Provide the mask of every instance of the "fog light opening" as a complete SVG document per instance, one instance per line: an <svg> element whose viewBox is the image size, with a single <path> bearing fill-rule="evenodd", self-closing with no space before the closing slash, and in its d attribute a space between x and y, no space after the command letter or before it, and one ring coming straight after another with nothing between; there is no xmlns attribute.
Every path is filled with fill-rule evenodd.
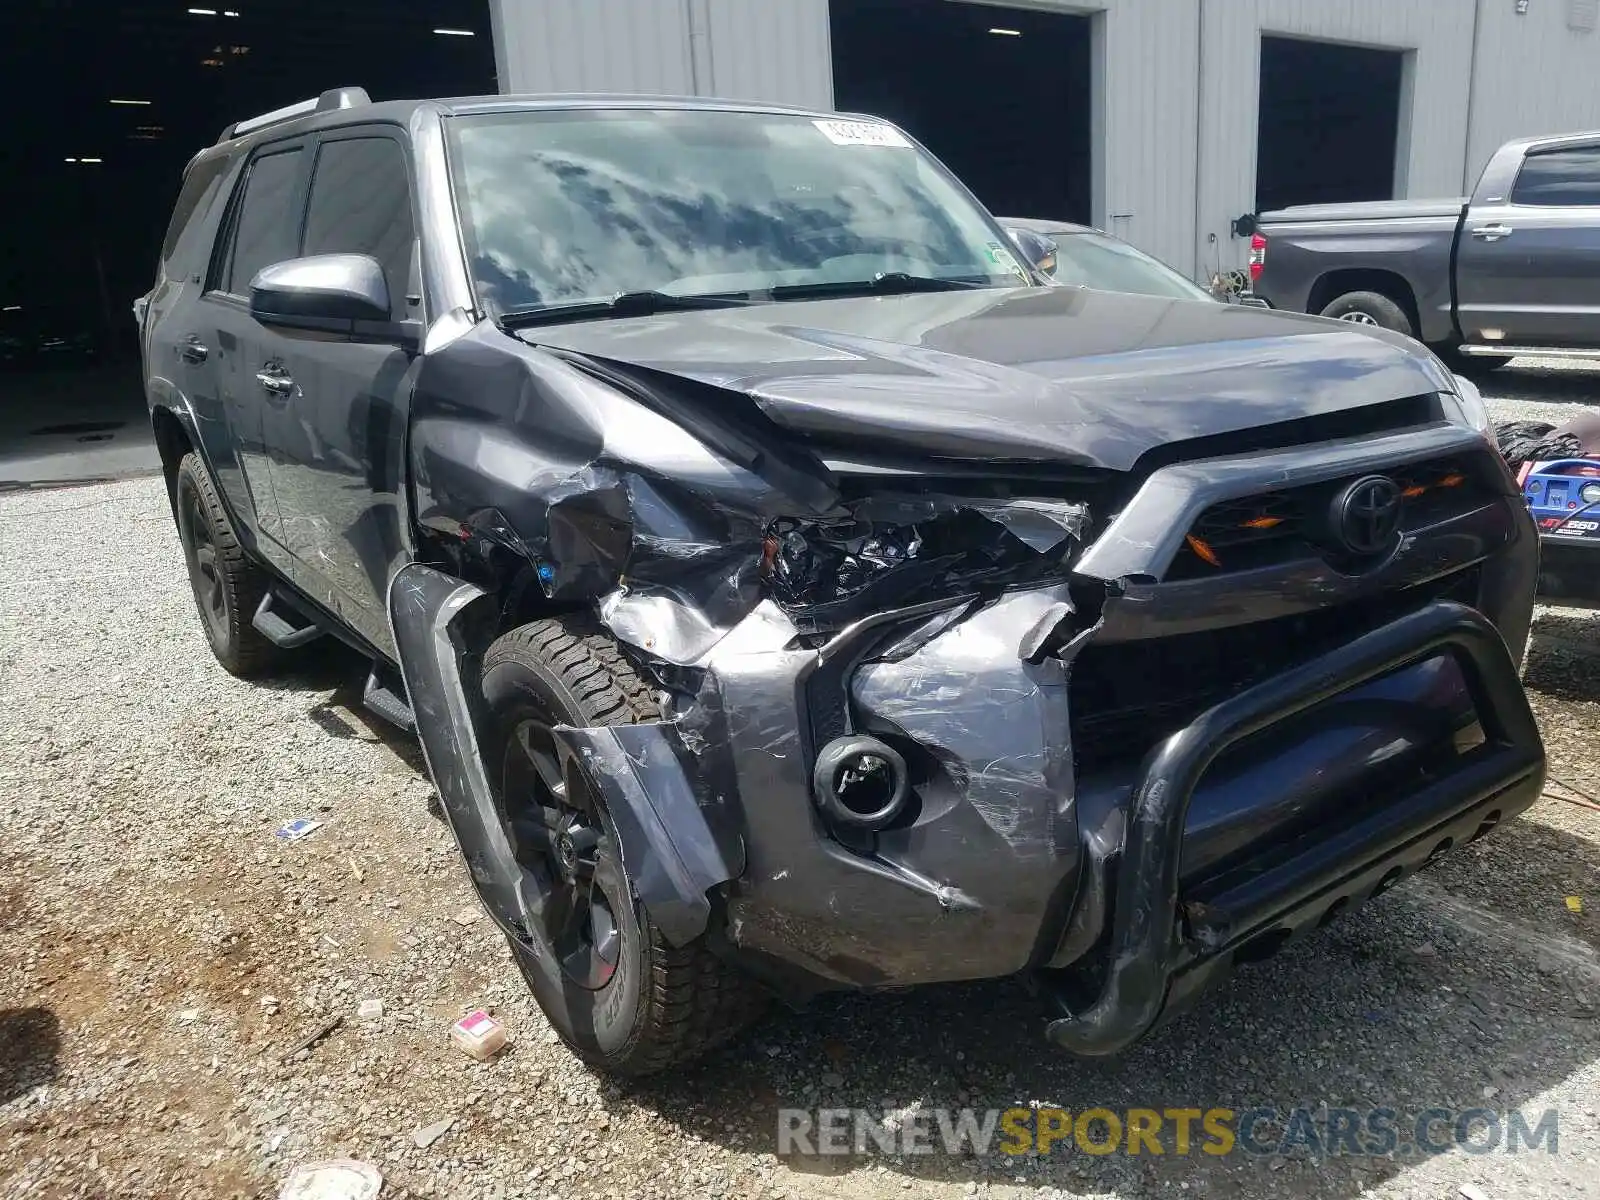
<svg viewBox="0 0 1600 1200"><path fill-rule="evenodd" d="M850 827L878 830L891 825L904 809L909 795L909 772L903 756L892 747L874 737L850 736L836 739L823 748L818 757L813 777L816 800L820 808L833 820Z"/></svg>

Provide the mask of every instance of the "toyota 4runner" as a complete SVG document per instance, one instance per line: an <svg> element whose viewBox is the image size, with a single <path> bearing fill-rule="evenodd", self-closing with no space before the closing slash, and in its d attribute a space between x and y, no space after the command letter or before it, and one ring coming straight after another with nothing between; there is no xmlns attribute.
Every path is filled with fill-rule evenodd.
<svg viewBox="0 0 1600 1200"><path fill-rule="evenodd" d="M550 96L375 103L350 88L233 126L189 165L152 292L139 302L147 396L202 626L221 665L241 676L271 672L316 638L339 638L371 660L368 706L415 732L474 885L556 1031L601 1069L640 1074L688 1057L738 1029L761 999L1032 973L1050 1003L1049 1039L1085 1056L1119 1052L1241 962L1262 957L1524 809L1541 790L1544 751L1518 677L1537 566L1537 536L1474 393L1410 339L1319 318L1049 284L959 182L901 130L873 118L686 100Z"/></svg>

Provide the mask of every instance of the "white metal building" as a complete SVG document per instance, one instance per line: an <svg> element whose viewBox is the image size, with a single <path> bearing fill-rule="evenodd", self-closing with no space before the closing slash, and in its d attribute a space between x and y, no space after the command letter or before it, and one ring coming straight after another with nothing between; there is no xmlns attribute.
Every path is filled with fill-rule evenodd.
<svg viewBox="0 0 1600 1200"><path fill-rule="evenodd" d="M1242 261L1244 245L1230 234L1232 218L1283 201L1453 195L1467 191L1494 148L1511 137L1600 127L1600 0L1038 0L1002 5L966 0L490 0L501 91L651 92L740 98L824 108L855 108L860 95L882 98L881 110L912 90L929 99L914 133L954 166L997 212L1010 206L1000 184L987 193L941 141L958 121L934 101L956 97L981 131L985 113L1000 113L987 127L990 150L1016 162L1042 164L1057 143L1080 200L1008 215L1086 218L1201 278ZM951 60L947 35L935 61L925 39L958 14L968 20L971 69ZM983 37L1012 46L1015 68L1001 68ZM1005 110L1007 91L1027 96Z"/></svg>

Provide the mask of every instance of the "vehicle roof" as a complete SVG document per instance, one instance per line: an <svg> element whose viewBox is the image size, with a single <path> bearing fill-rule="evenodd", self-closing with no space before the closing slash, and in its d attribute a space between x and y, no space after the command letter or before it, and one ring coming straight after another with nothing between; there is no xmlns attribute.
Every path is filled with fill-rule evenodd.
<svg viewBox="0 0 1600 1200"><path fill-rule="evenodd" d="M1064 221L1036 218L997 217L997 221L1003 226L1015 228L1038 234L1099 234L1106 236L1103 231L1084 225Z"/></svg>
<svg viewBox="0 0 1600 1200"><path fill-rule="evenodd" d="M295 116L227 138L201 152L198 158L217 151L231 152L262 140L270 140L354 124L375 123L407 124L419 110L430 110L442 116L454 116L541 110L664 109L785 114L821 119L883 119L862 114L831 112L784 105L687 96L614 93L551 93L541 94L488 95L376 101Z"/></svg>
<svg viewBox="0 0 1600 1200"><path fill-rule="evenodd" d="M1600 130L1523 137L1505 142L1497 153L1525 153L1531 149L1545 150L1600 140Z"/></svg>

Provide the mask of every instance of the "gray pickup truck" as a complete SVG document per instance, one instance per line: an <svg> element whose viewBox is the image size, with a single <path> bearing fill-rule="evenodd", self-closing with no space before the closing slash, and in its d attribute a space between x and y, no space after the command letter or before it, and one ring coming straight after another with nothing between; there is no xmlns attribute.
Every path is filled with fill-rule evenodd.
<svg viewBox="0 0 1600 1200"><path fill-rule="evenodd" d="M1491 369L1522 353L1564 357L1600 357L1600 131L1508 142L1489 161L1471 197L1292 207L1260 214L1252 240L1251 264L1255 294L1277 307L1397 330L1427 343L1456 369Z"/></svg>

